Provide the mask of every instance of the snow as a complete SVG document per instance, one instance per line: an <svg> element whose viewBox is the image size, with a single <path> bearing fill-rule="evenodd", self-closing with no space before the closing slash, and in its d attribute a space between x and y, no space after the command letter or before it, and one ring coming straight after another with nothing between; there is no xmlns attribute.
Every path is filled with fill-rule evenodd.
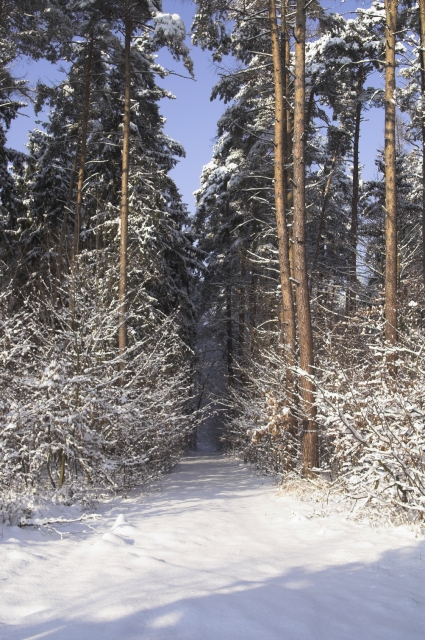
<svg viewBox="0 0 425 640"><path fill-rule="evenodd" d="M178 41L183 41L186 36L186 31L184 23L178 14L168 14L160 12L155 12L155 33L163 33L166 38Z"/></svg>
<svg viewBox="0 0 425 640"><path fill-rule="evenodd" d="M359 637L369 640L423 640L425 627L424 576L425 544L406 527L374 528L347 519L339 512L279 491L270 479L253 476L243 464L216 454L201 454L187 457L148 497L138 492L103 503L98 511L99 518L55 526L63 538L44 529L5 527L0 545L1 562L0 637L5 640L33 640L40 638L67 640L161 640L352 640Z"/></svg>

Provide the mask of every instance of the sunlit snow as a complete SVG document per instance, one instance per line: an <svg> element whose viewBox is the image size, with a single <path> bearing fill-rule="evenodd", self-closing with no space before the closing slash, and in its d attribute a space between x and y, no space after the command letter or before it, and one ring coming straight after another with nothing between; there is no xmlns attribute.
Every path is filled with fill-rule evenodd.
<svg viewBox="0 0 425 640"><path fill-rule="evenodd" d="M219 455L207 454L189 457L147 497L136 491L127 498L113 498L99 509L100 519L54 526L64 537L42 529L5 527L0 549L1 565L0 637L5 640L48 638L56 640L332 640L422 640L425 627L424 586L425 544L404 527L375 529L348 520L334 510L323 511L317 503L302 501L278 491L269 479L254 476L242 464Z"/></svg>

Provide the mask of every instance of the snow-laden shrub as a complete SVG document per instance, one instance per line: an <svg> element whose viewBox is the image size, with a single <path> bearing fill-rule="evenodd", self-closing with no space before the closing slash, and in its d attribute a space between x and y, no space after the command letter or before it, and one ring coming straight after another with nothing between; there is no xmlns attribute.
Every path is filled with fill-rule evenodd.
<svg viewBox="0 0 425 640"><path fill-rule="evenodd" d="M283 473L293 470L299 464L300 450L300 427L297 420L292 418L297 412L297 407L292 406L287 392L286 369L279 351L275 352L269 350L263 352L261 360L253 360L250 368L244 369L242 377L245 382L231 390L227 405L228 413L222 440L224 449L230 453L243 457L246 462L250 462L267 473Z"/></svg>
<svg viewBox="0 0 425 640"><path fill-rule="evenodd" d="M12 489L0 495L0 537L2 525L11 526L38 525L47 526L53 523L66 520L71 521L91 519L95 517L86 512L95 509L99 496L95 488L89 492L86 487L81 487L77 482L73 481L54 491L33 490L32 492L17 492Z"/></svg>
<svg viewBox="0 0 425 640"><path fill-rule="evenodd" d="M381 307L362 308L356 317L322 325L314 381L317 390L316 399L320 448L321 476L361 505L373 504L385 507L386 511L417 515L425 512L425 337L420 305L406 302L400 313L401 329L398 346L393 350L396 360L396 376L391 375L388 366L388 357L391 351L382 341L384 322ZM302 403L298 396L292 404L288 396L285 360L276 349L263 352L244 374L247 383L238 387L231 395L223 441L225 448L267 472L284 474L301 471Z"/></svg>
<svg viewBox="0 0 425 640"><path fill-rule="evenodd" d="M189 413L190 393L190 377L188 351L175 330L175 316L165 317L148 305L141 305L142 312L131 316L129 349L121 367L116 341L117 329L117 308L112 296L96 296L93 274L86 269L79 274L78 286L69 286L70 298L63 297L61 304L53 304L48 295L30 293L24 297L19 311L12 311L13 299L3 294L0 338L2 367L0 377L1 402L0 409L0 484L3 491L27 492L50 485L53 490L70 483L82 486L106 486L117 488L156 477L175 464L186 447L188 438L194 427L194 415Z"/></svg>
<svg viewBox="0 0 425 640"><path fill-rule="evenodd" d="M365 503L370 501L425 512L425 337L421 331L414 330L401 335L399 345L393 350L397 359L397 370L395 378L388 373L387 358L390 351L382 342L380 334L366 341L366 348L354 367L342 367L330 350L328 359L321 362L321 369L316 376L318 416L318 421L321 426L322 445L325 453L322 465L330 470L333 479L338 479L350 496Z"/></svg>

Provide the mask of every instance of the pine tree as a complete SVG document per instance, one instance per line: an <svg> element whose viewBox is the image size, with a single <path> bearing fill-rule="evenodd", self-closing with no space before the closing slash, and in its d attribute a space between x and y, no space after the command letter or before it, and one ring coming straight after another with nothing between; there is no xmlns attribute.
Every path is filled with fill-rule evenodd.
<svg viewBox="0 0 425 640"><path fill-rule="evenodd" d="M386 197L385 206L386 216L385 235L386 239L385 284L385 315L386 321L385 336L390 347L394 347L397 341L397 204L396 181L396 146L395 133L396 104L395 100L396 46L397 12L397 0L386 0L385 4L386 14L386 65L385 88L385 169ZM394 375L395 371L394 365L395 356L391 354L388 359L390 370Z"/></svg>
<svg viewBox="0 0 425 640"><path fill-rule="evenodd" d="M288 373L295 365L296 335L295 317L290 266L290 254L289 250L290 244L287 223L287 178L285 168L288 160L287 155L287 132L286 111L284 103L284 78L281 55L282 46L280 42L276 12L276 5L274 0L269 1L269 14L274 73L275 115L274 160L274 180L276 221L278 240L280 275L282 298L282 322L284 326L285 340L288 358ZM293 385L291 372L288 377L288 385Z"/></svg>

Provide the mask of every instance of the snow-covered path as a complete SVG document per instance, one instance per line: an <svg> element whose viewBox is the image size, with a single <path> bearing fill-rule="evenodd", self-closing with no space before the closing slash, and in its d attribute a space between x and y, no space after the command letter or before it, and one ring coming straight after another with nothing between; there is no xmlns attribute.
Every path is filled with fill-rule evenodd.
<svg viewBox="0 0 425 640"><path fill-rule="evenodd" d="M101 508L102 519L89 530L86 525L73 525L73 533L62 540L50 534L15 528L6 529L0 545L0 637L5 640L34 640L40 638L63 640L256 640L422 640L425 636L425 545L403 528L374 530L343 519L339 514L308 518L315 505L284 495L279 497L269 480L253 477L241 464L218 455L201 455L186 458L172 474L162 481L162 491L147 497L133 494L127 499L114 499Z"/></svg>

